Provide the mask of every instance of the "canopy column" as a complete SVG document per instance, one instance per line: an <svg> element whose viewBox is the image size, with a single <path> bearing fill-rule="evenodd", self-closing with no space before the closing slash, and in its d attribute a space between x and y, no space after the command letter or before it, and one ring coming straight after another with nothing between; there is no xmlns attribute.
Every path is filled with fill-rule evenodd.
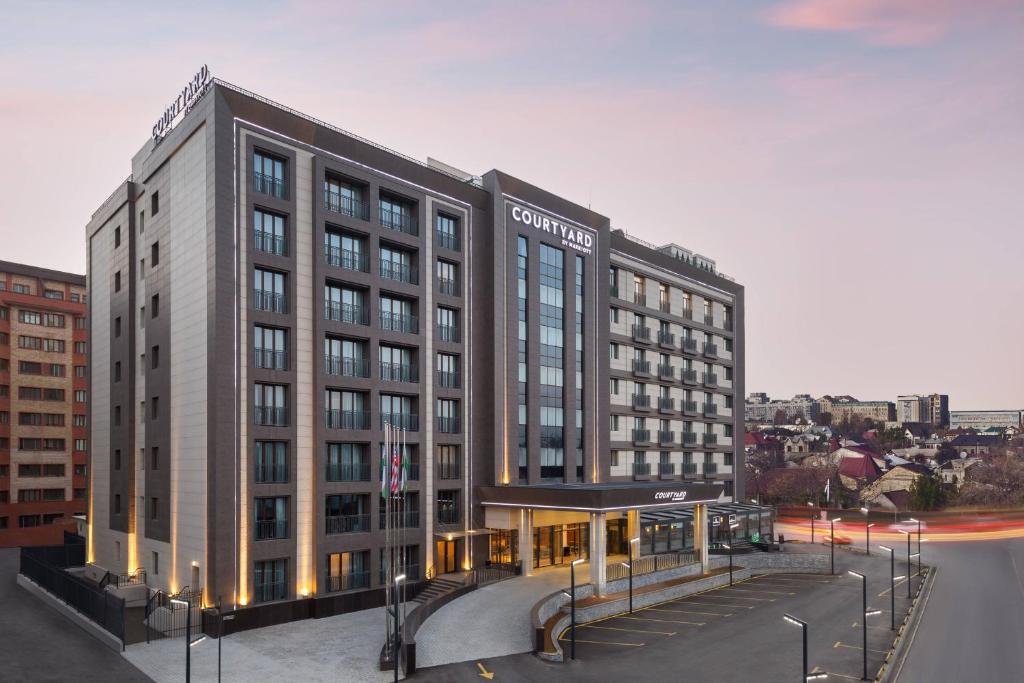
<svg viewBox="0 0 1024 683"><path fill-rule="evenodd" d="M606 592L606 577L607 555L606 541L607 537L606 520L607 514L603 512L590 513L590 548L589 552L590 562L590 579L596 595L603 596Z"/></svg>

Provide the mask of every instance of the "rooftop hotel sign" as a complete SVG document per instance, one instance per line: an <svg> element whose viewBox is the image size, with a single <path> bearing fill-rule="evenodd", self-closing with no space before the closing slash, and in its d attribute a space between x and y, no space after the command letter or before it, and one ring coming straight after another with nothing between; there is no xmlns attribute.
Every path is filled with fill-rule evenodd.
<svg viewBox="0 0 1024 683"><path fill-rule="evenodd" d="M152 137L159 142L170 130L175 119L182 113L187 113L204 93L212 81L208 66L204 64L170 104L166 108L162 116L157 120L152 129Z"/></svg>
<svg viewBox="0 0 1024 683"><path fill-rule="evenodd" d="M506 202L506 222L522 225L550 234L564 247L571 249L586 255L592 254L596 239L596 234L592 229L576 227L551 217L535 209L524 207L511 202Z"/></svg>

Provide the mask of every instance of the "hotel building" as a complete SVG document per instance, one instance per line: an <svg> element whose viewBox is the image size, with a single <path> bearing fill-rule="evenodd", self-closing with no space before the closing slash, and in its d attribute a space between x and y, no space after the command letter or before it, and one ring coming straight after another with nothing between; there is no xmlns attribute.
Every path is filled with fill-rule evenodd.
<svg viewBox="0 0 1024 683"><path fill-rule="evenodd" d="M84 276L0 261L0 547L55 544L63 542L63 531L75 532L74 516L86 513L88 443L87 424L87 338Z"/></svg>
<svg viewBox="0 0 1024 683"><path fill-rule="evenodd" d="M379 594L385 557L380 462L385 423L403 428L410 469L403 513L398 518L410 581L492 563L518 564L523 572L582 556L618 552L637 534L644 554L699 545L710 504L742 500L742 411L734 409L734 396L743 396L743 288L717 271L714 262L674 245L655 247L611 227L610 219L500 171L475 176L434 161L424 164L221 81L212 81L171 130L161 128L132 159L131 175L98 209L87 226L92 362L92 463L88 558L98 571L125 573L144 567L149 585L168 591L201 587L207 599L242 605L346 592ZM654 523L676 509L699 523Z"/></svg>

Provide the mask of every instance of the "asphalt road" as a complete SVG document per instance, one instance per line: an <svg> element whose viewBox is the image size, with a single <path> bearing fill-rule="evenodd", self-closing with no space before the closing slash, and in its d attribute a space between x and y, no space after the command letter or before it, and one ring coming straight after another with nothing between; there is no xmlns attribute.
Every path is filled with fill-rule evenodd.
<svg viewBox="0 0 1024 683"><path fill-rule="evenodd" d="M18 570L19 550L15 549L0 549L0 679L6 683L65 681L88 682L149 682L150 680L115 652L17 585L15 579Z"/></svg>
<svg viewBox="0 0 1024 683"><path fill-rule="evenodd" d="M951 682L968 681L976 683L1019 681L1024 677L1024 539L960 543L934 543L925 545L925 562L938 568L934 586L928 598L922 622L913 637L913 643L897 679L901 683L915 683L919 681Z"/></svg>

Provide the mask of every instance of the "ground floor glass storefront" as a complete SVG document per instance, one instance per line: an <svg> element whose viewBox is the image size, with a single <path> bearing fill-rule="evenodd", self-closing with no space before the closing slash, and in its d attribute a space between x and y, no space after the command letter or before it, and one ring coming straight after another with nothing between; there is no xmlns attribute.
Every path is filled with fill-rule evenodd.
<svg viewBox="0 0 1024 683"><path fill-rule="evenodd" d="M533 567L537 568L568 563L578 559L584 559L588 557L590 523L569 524L538 527L534 529L533 558Z"/></svg>

